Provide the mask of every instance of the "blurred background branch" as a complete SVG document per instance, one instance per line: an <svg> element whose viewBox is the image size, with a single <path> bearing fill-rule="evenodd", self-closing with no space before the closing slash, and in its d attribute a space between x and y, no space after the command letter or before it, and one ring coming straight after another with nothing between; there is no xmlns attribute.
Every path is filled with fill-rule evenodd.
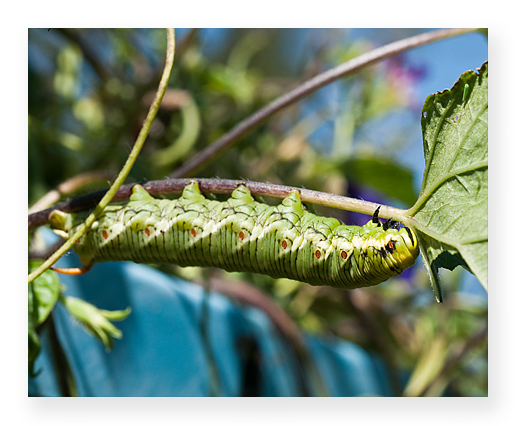
<svg viewBox="0 0 517 426"><path fill-rule="evenodd" d="M197 178L244 180L311 189L405 209L417 199L424 167L420 121L422 107L427 95L451 86L465 70L478 68L488 57L486 37L468 30L425 31L416 29L178 29L175 66L160 109L150 129L148 139L118 199L127 199L131 183L160 181L169 176L190 174L195 168ZM414 395L478 396L488 394L488 353L485 328L488 314L487 294L470 274L444 271L445 304L436 306L425 273L418 265L397 278L373 288L355 290L350 293L245 273L228 275L218 270L214 287L233 299L266 312L293 347L301 348L299 335L317 335L353 343L387 364L392 384ZM58 204L70 209L86 207L78 197L104 188L125 161L149 107L149 93L154 91L163 69L163 54L167 42L163 29L99 29L29 30L28 165L28 205L33 205L50 192L31 212L59 198L74 196L74 203ZM317 214L337 217L345 223L363 225L370 217L314 205ZM158 269L192 282L201 278L199 269L161 265ZM45 246L40 230L30 233L30 254L45 257ZM454 37L410 49L398 40L427 40L462 33L461 37ZM31 215L29 230L47 222L48 210ZM174 179L167 190L178 193L185 183ZM255 365L253 343L247 342L250 366ZM217 146L242 141L220 155ZM84 187L81 178L96 176ZM70 189L59 186L66 181L74 183ZM236 280L247 283L245 288L232 284ZM204 189L218 193L216 184ZM397 48L382 51L393 42ZM120 298L125 292L112 290ZM99 199L90 198L91 206Z"/></svg>

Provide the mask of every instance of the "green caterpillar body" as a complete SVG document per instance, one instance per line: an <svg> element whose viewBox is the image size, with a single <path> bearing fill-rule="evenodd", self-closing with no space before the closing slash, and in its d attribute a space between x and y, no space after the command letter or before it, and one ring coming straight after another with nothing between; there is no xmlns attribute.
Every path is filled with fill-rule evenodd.
<svg viewBox="0 0 517 426"><path fill-rule="evenodd" d="M135 186L129 202L123 206L108 206L89 231L77 241L75 249L84 265L106 261L129 260L140 263L169 263L185 266L217 267L230 271L246 271L268 275L275 278L289 278L315 285L326 285L346 289L371 286L382 282L413 265L418 254L416 238L409 228L385 229L379 221L373 219L363 226L348 226L336 219L317 216L309 212L301 201L300 194L295 190L276 207L256 202L245 185L239 185L228 200L223 202L206 199L201 193L197 181L191 181L178 200L156 200L140 186ZM54 210L50 218L52 228L65 238L74 234L85 218L85 214L69 214Z"/></svg>

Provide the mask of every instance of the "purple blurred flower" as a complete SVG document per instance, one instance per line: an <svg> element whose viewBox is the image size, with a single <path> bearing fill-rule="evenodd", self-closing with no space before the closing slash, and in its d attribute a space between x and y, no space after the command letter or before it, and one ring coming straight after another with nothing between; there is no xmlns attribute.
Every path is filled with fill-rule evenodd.
<svg viewBox="0 0 517 426"><path fill-rule="evenodd" d="M400 101L404 104L413 109L416 108L420 111L421 105L417 105L414 101L415 98L414 94L416 83L423 79L427 72L426 68L423 64L417 65L409 63L403 55L402 55L389 59L386 64L386 79L388 83L398 93Z"/></svg>

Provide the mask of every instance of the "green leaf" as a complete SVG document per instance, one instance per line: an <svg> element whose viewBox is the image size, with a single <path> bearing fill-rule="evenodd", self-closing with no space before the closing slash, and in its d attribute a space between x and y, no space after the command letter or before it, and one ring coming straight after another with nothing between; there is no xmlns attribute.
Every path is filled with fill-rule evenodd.
<svg viewBox="0 0 517 426"><path fill-rule="evenodd" d="M110 321L119 321L123 320L130 314L131 310L129 307L124 310L110 311L99 309L93 305L75 297L61 295L61 300L69 312L73 316L90 332L104 344L106 350L110 350L113 345L113 338L121 339L122 335L122 331L115 327Z"/></svg>
<svg viewBox="0 0 517 426"><path fill-rule="evenodd" d="M439 268L446 268L451 270L460 265L475 274L486 290L488 286L488 61L477 71L466 71L451 89L431 95L427 99L423 108L422 125L426 166L421 191L416 204L407 212L414 217L410 224L414 227L417 234L424 263L428 269L436 297L440 302L441 296L437 274Z"/></svg>
<svg viewBox="0 0 517 426"><path fill-rule="evenodd" d="M40 351L41 344L38 336L36 330L37 314L37 310L35 307L35 298L33 290L32 283L30 283L28 290L28 355L29 371L31 375L34 375L34 363Z"/></svg>
<svg viewBox="0 0 517 426"><path fill-rule="evenodd" d="M30 284L29 285L34 296L34 302L35 326L38 326L44 322L54 307L58 299L61 290L59 278L56 273L51 270L47 270ZM29 272L35 269L44 262L33 260L29 262Z"/></svg>
<svg viewBox="0 0 517 426"><path fill-rule="evenodd" d="M60 292L60 283L57 274L49 269L28 285L28 354L29 368L32 375L34 362L38 355L40 350L40 343L36 328L45 321L57 302ZM44 262L32 260L29 263L29 272L35 269Z"/></svg>

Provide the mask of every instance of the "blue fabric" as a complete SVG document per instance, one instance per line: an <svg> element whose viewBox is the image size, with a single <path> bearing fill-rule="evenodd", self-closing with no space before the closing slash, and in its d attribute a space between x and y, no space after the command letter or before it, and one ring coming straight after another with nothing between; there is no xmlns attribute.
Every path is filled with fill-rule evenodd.
<svg viewBox="0 0 517 426"><path fill-rule="evenodd" d="M286 396L322 395L313 374L303 371L292 347L278 332L266 314L256 309L239 305L218 294L212 293L208 299L209 348L204 342L202 330L204 293L202 288L143 265L126 262L96 264L88 274L76 277L61 276L67 295L79 297L102 309L110 310L132 308L132 312L126 320L114 324L123 331L123 338L115 341L113 349L108 353L99 341L87 333L60 303L53 312L57 335L70 363L80 396L239 396L243 395ZM305 339L309 357L330 396L393 395L384 364L355 344L336 339L307 335ZM36 361L35 370L41 372L34 378L29 378L29 395L60 396L49 347L48 335L42 332L42 351ZM76 255L70 255L59 261L62 267L78 266Z"/></svg>

